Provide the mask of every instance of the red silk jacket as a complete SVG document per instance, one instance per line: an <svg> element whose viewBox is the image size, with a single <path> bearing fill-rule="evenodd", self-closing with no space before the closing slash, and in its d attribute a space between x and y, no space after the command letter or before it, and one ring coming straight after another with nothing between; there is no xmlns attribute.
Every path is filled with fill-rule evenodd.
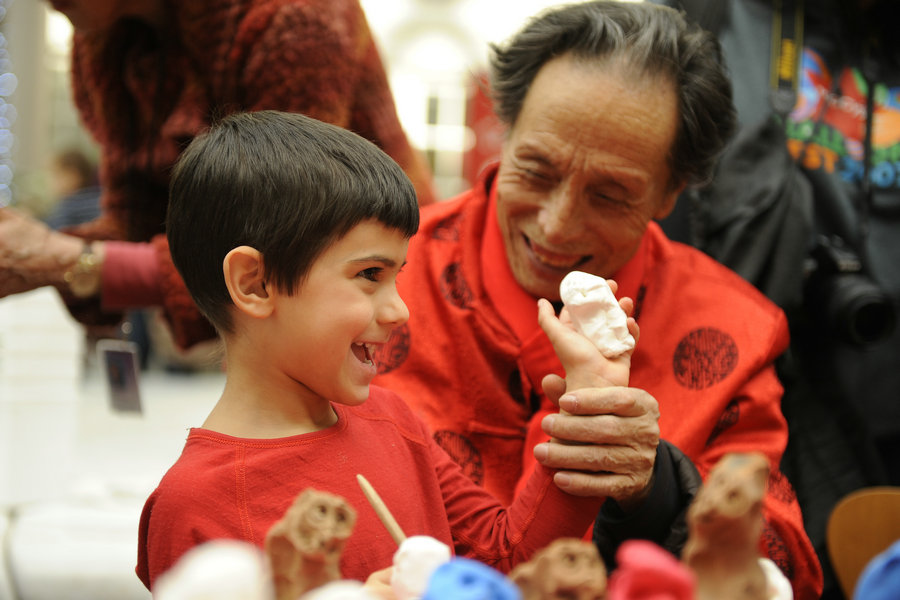
<svg viewBox="0 0 900 600"><path fill-rule="evenodd" d="M422 225L410 244L407 263L398 281L400 293L410 309L410 319L381 351L377 383L397 391L429 424L437 441L463 466L472 478L507 503L523 473L534 463L531 451L535 443L545 440L539 420L555 407L541 394L540 382L545 373L564 373L537 321L536 299L517 286L506 260L492 196L493 167L476 188L452 200L423 208ZM822 570L803 527L800 509L791 486L777 468L787 441L787 426L780 409L781 386L772 363L789 345L787 322L781 310L740 277L693 248L668 240L656 224L651 223L635 256L615 275L620 295L634 298L641 337L632 359L630 385L650 392L659 402L661 436L687 454L703 477L726 452L763 451L773 468L765 504L766 523L760 550L775 561L792 581L797 599L818 598L822 588Z"/></svg>

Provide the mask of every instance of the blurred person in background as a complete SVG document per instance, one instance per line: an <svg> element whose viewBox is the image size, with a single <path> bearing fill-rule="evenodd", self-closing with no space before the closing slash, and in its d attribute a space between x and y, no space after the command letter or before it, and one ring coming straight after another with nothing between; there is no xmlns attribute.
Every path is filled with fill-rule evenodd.
<svg viewBox="0 0 900 600"><path fill-rule="evenodd" d="M169 0L51 0L52 6L67 16L74 27L71 72L74 100L84 125L100 145L101 217L64 235L12 208L0 208L0 297L49 285L57 287L73 315L85 325L112 324L121 319L121 310L137 307L162 306L176 344L184 349L214 337L214 330L195 308L171 261L163 233L170 168L189 141L216 119L236 111L271 109L299 112L349 129L377 144L402 166L414 183L421 204L434 201L430 173L402 130L379 53L358 0L203 0L188 2Z"/></svg>
<svg viewBox="0 0 900 600"><path fill-rule="evenodd" d="M56 230L90 221L100 216L100 189L97 182L97 170L95 164L83 150L73 147L61 150L53 156L50 166L50 189L54 202L53 208L43 220L50 228Z"/></svg>

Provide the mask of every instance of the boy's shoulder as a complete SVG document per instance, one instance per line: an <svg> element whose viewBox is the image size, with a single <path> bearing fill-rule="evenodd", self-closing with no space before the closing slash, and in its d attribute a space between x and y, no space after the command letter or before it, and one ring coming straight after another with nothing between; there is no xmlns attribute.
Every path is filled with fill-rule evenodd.
<svg viewBox="0 0 900 600"><path fill-rule="evenodd" d="M370 385L370 395L366 402L353 408L354 417L369 421L390 423L396 426L404 436L414 441L423 442L422 437L429 437L425 423L418 417L404 400L398 394L387 388L375 385Z"/></svg>
<svg viewBox="0 0 900 600"><path fill-rule="evenodd" d="M171 465L162 478L157 489L157 497L160 489L164 489L167 493L175 491L177 496L179 491L184 489L197 490L207 485L210 480L217 480L221 475L223 469L233 469L229 455L234 455L234 449L208 439L208 434L215 434L202 429L191 429L181 453L176 461Z"/></svg>

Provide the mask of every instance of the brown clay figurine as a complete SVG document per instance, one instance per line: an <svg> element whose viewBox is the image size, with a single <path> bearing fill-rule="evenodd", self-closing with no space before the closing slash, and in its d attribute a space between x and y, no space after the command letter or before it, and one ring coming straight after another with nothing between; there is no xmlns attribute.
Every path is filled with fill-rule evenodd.
<svg viewBox="0 0 900 600"><path fill-rule="evenodd" d="M687 517L689 536L682 554L682 560L696 575L696 600L765 600L768 596L767 579L760 562L759 544L763 521L762 508L770 468L766 457L758 453L732 453L724 456L713 468L688 510Z"/></svg>
<svg viewBox="0 0 900 600"><path fill-rule="evenodd" d="M509 577L520 589L523 600L603 600L606 596L607 579L606 570L595 545L584 540L573 538L560 538L535 554L529 561L520 564L512 570Z"/></svg>
<svg viewBox="0 0 900 600"><path fill-rule="evenodd" d="M284 516L271 527L267 534L264 547L271 565L277 600L295 600L305 592L341 578L339 562L345 543L352 531L356 520L356 512L342 497L320 491L307 489L299 494Z"/></svg>

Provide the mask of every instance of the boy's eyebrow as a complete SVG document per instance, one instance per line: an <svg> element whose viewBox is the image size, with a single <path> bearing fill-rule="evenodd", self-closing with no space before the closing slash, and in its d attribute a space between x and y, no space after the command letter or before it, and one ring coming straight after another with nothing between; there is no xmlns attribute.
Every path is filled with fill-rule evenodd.
<svg viewBox="0 0 900 600"><path fill-rule="evenodd" d="M384 264L386 267L393 268L397 266L397 261L392 258L376 254L353 259L348 262L354 263L377 262ZM404 260L401 266L406 265L406 261Z"/></svg>

